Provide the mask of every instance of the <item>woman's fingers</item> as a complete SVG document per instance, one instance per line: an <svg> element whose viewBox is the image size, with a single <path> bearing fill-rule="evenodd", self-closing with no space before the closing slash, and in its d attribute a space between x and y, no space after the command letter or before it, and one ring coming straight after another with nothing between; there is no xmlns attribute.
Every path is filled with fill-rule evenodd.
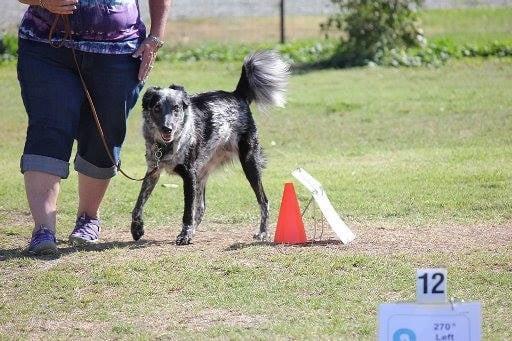
<svg viewBox="0 0 512 341"><path fill-rule="evenodd" d="M145 81L149 73L153 67L153 64L155 60L156 55L156 51L154 47L147 38L140 46L133 55L133 57L141 57L141 63L138 76L139 81Z"/></svg>
<svg viewBox="0 0 512 341"><path fill-rule="evenodd" d="M51 12L57 14L73 14L73 13L77 8L78 1L76 0L44 0L42 1L43 7L44 7Z"/></svg>
<svg viewBox="0 0 512 341"><path fill-rule="evenodd" d="M76 6L72 5L67 5L65 6L58 7L52 12L59 14L73 14L74 10L76 10Z"/></svg>
<svg viewBox="0 0 512 341"><path fill-rule="evenodd" d="M75 5L75 7L78 3L78 1L76 0L56 0L50 1L52 0L46 0L46 3L49 5L56 7L71 6ZM45 2L44 0L42 1Z"/></svg>
<svg viewBox="0 0 512 341"><path fill-rule="evenodd" d="M151 48L149 48L146 46L142 54L142 59L141 66L139 70L139 75L138 77L140 81L145 81L151 69L152 69L155 56Z"/></svg>
<svg viewBox="0 0 512 341"><path fill-rule="evenodd" d="M133 54L132 57L136 58L140 58L142 55L144 48L145 47L141 44Z"/></svg>

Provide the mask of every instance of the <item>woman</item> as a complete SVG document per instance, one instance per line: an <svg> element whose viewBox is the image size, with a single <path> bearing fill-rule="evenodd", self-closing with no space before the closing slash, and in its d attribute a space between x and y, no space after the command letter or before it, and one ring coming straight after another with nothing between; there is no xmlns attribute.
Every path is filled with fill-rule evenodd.
<svg viewBox="0 0 512 341"><path fill-rule="evenodd" d="M74 159L74 168L78 172L79 200L76 224L69 238L72 243L81 244L94 243L98 241L100 229L98 211L110 180L117 172L102 144L80 81L72 50L76 52L76 59L95 106L112 155L118 161L126 130L126 118L136 102L145 80L152 67L157 50L161 47L171 0L149 0L151 23L150 33L146 38L146 29L141 19L137 0L18 0L29 6L19 28L18 76L23 100L28 116L28 127L24 150L21 160L21 171L24 175L26 193L35 228L27 251L33 255L57 252L55 232L57 203L61 179L67 178L69 171L69 161L74 140L77 139L77 152ZM70 29L66 29L63 17L69 19Z"/></svg>

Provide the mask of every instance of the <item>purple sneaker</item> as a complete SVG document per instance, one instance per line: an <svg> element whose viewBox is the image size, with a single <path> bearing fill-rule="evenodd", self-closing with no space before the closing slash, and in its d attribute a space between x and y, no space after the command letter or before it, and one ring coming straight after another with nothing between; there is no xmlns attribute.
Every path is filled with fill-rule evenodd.
<svg viewBox="0 0 512 341"><path fill-rule="evenodd" d="M28 247L27 252L31 255L42 255L53 254L57 253L56 237L54 232L43 225L41 225L32 235L30 243Z"/></svg>
<svg viewBox="0 0 512 341"><path fill-rule="evenodd" d="M84 213L77 218L74 230L69 237L69 242L74 245L83 245L94 244L99 241L100 225L99 219L95 219L90 217Z"/></svg>

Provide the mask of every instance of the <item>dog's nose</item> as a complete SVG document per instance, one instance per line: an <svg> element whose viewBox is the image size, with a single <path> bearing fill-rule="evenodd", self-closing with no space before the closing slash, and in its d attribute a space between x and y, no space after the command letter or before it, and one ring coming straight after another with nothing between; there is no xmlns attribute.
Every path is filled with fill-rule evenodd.
<svg viewBox="0 0 512 341"><path fill-rule="evenodd" d="M172 129L168 127L165 127L165 126L161 128L162 132L166 133L168 134L172 132Z"/></svg>

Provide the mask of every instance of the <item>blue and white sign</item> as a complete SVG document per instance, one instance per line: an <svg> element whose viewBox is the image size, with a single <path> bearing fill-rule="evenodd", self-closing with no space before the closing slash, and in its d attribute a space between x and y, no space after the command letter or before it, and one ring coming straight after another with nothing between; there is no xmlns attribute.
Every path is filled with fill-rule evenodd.
<svg viewBox="0 0 512 341"><path fill-rule="evenodd" d="M426 304L404 303L393 303L381 304L379 308L379 330L378 339L382 341L475 341L481 340L481 306L479 302L470 302L468 303Z"/></svg>
<svg viewBox="0 0 512 341"><path fill-rule="evenodd" d="M379 305L378 330L378 340L383 341L479 341L481 337L481 306L479 302L447 302L447 270L443 268L426 268L416 270L416 303L387 303Z"/></svg>

